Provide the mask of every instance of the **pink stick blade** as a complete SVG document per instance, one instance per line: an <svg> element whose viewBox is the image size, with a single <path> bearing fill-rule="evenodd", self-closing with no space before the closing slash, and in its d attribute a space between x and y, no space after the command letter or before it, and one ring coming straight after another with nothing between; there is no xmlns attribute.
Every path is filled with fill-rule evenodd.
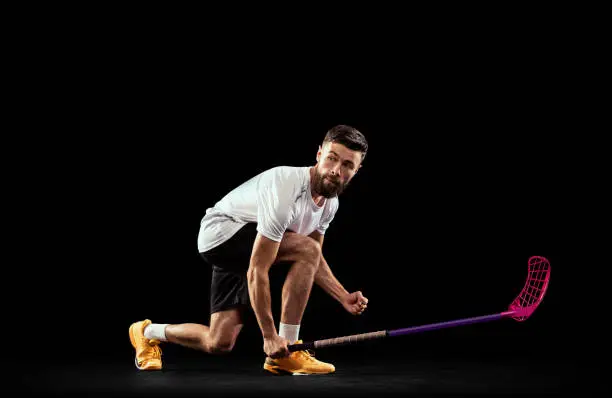
<svg viewBox="0 0 612 398"><path fill-rule="evenodd" d="M528 278L520 294L513 300L505 314L518 321L523 321L529 318L540 304L546 292L550 278L550 263L546 258L539 256L531 256L528 261Z"/></svg>

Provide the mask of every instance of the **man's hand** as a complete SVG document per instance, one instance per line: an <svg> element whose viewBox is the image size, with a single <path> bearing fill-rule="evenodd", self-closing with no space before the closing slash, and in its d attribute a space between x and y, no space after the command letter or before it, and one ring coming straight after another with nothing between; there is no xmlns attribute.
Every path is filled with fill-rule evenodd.
<svg viewBox="0 0 612 398"><path fill-rule="evenodd" d="M286 356L290 354L288 347L289 341L286 339L277 335L268 338L264 338L264 351L269 357L274 358L278 358Z"/></svg>
<svg viewBox="0 0 612 398"><path fill-rule="evenodd" d="M350 313L354 315L361 315L367 307L368 299L364 297L361 291L357 291L346 295L342 301L343 307Z"/></svg>

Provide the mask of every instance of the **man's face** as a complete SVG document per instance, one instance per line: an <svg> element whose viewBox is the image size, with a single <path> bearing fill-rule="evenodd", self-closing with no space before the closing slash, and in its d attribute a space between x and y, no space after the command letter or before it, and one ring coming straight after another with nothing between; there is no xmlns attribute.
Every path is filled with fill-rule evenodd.
<svg viewBox="0 0 612 398"><path fill-rule="evenodd" d="M348 148L341 144L330 142L326 142L323 147L319 147L317 155L317 163L314 169L313 188L315 192L327 198L337 196L342 193L361 165L361 152L348 149Z"/></svg>

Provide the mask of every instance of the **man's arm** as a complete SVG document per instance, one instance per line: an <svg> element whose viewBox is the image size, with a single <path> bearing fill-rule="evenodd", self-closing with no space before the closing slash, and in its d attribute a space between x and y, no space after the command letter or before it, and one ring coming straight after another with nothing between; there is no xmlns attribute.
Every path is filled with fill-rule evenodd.
<svg viewBox="0 0 612 398"><path fill-rule="evenodd" d="M277 333L274 322L271 307L271 301L269 277L269 270L275 259L279 249L280 243L272 240L258 233L254 243L250 262L247 274L248 285L250 300L263 335L264 339L274 337Z"/></svg>
<svg viewBox="0 0 612 398"><path fill-rule="evenodd" d="M328 264L323 255L321 255L321 260L316 274L315 275L315 283L318 285L331 296L338 301L342 303L350 293L342 286L342 285L333 274ZM324 238L325 236L314 230L309 236L318 242L322 249Z"/></svg>
<svg viewBox="0 0 612 398"><path fill-rule="evenodd" d="M269 275L269 270L276 258L279 249L280 243L272 240L258 233L254 243L250 262L247 274L248 288L251 305L254 311L264 339L264 352L269 356L273 358L281 357L289 355L288 345L288 341L278 335L274 322L271 307L271 301Z"/></svg>
<svg viewBox="0 0 612 398"><path fill-rule="evenodd" d="M321 260L316 274L315 275L315 283L328 293L332 297L342 304L347 311L354 315L360 315L367 307L368 299L364 297L361 291L350 293L346 290L333 274L328 264L323 255L321 255ZM315 231L308 236L320 243L322 249L324 236L316 231Z"/></svg>

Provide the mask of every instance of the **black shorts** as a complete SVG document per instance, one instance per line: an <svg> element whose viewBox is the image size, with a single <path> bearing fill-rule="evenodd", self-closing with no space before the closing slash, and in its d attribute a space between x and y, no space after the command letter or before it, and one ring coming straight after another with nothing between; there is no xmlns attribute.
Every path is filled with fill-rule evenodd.
<svg viewBox="0 0 612 398"><path fill-rule="evenodd" d="M212 267L210 314L232 308L239 308L250 307L250 300L248 291L247 274L254 242L257 234L257 223L248 223L229 239L220 245L206 252L200 252L201 257Z"/></svg>

